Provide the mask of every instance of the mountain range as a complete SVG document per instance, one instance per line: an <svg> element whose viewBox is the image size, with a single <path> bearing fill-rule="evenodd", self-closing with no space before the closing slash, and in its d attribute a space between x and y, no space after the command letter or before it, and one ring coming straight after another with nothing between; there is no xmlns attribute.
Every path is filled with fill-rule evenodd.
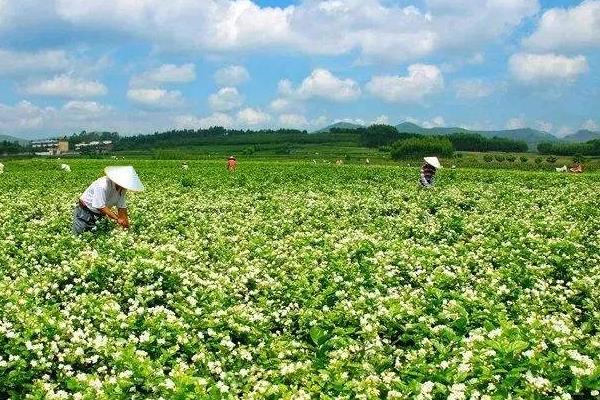
<svg viewBox="0 0 600 400"><path fill-rule="evenodd" d="M524 141L528 144L530 150L535 150L538 144L544 142L556 142L560 141L576 143L580 142L584 142L595 139L600 139L600 132L594 132L587 130L582 130L562 138L558 138L550 133L530 128L524 128L508 130L486 131L475 131L457 127L447 127L425 128L410 122L404 122L394 127L401 133L409 133L427 135L448 135L458 133L462 133L479 134L488 138L496 137ZM322 129L317 132L327 132L334 128L341 129L356 129L363 128L363 125L345 122L339 122Z"/></svg>
<svg viewBox="0 0 600 400"><path fill-rule="evenodd" d="M28 140L22 139L7 135L1 135L0 133L0 142L5 141L13 142L17 142L21 145L26 145L30 142Z"/></svg>

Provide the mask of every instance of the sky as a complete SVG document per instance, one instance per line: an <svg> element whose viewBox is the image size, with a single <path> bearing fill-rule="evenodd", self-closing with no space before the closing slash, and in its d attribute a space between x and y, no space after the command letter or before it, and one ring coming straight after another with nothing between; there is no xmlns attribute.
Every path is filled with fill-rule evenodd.
<svg viewBox="0 0 600 400"><path fill-rule="evenodd" d="M169 129L220 126L245 129L278 128L318 129L340 120L364 124L413 122L425 127L458 126L476 130L514 129L529 126L561 137L581 129L600 130L600 0L169 0L0 0L0 134L29 138L60 136L82 131L117 131L123 134L150 133Z"/></svg>

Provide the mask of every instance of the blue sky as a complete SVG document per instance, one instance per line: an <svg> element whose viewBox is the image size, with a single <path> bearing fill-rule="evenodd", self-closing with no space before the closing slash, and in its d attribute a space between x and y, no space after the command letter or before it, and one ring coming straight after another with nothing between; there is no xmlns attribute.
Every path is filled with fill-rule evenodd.
<svg viewBox="0 0 600 400"><path fill-rule="evenodd" d="M410 121L425 126L460 126L479 130L532 127L561 136L582 128L600 130L600 0L285 0L86 0L0 0L0 133L29 138L60 135L86 130L115 130L126 134L151 132L174 128L197 128L218 125L241 128L290 127L313 130L343 119L366 124Z"/></svg>

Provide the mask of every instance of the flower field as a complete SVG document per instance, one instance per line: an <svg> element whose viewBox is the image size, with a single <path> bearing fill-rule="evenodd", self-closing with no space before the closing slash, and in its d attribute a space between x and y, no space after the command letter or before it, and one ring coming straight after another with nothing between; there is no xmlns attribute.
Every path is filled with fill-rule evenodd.
<svg viewBox="0 0 600 400"><path fill-rule="evenodd" d="M272 399L577 399L600 398L600 175L482 170L441 170L436 189L417 188L418 168L384 166L338 166L295 163L243 162L235 174L225 172L224 162L192 161L185 172L176 161L132 161L148 191L128 196L132 228L127 233L104 221L96 235L71 236L71 214L76 198L109 162L98 160L72 160L69 174L52 161L8 161L0 178L0 399L219 399L223 398Z"/></svg>

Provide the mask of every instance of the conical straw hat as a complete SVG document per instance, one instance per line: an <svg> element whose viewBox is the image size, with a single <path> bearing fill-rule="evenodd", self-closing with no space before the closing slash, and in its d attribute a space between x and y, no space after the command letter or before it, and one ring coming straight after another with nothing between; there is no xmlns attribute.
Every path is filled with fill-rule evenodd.
<svg viewBox="0 0 600 400"><path fill-rule="evenodd" d="M438 158L436 157L426 157L424 158L425 162L434 167L437 169L443 168Z"/></svg>
<svg viewBox="0 0 600 400"><path fill-rule="evenodd" d="M128 190L135 192L140 192L144 191L144 186L140 180L136 172L132 166L110 166L105 168L105 173L108 178L116 184Z"/></svg>

